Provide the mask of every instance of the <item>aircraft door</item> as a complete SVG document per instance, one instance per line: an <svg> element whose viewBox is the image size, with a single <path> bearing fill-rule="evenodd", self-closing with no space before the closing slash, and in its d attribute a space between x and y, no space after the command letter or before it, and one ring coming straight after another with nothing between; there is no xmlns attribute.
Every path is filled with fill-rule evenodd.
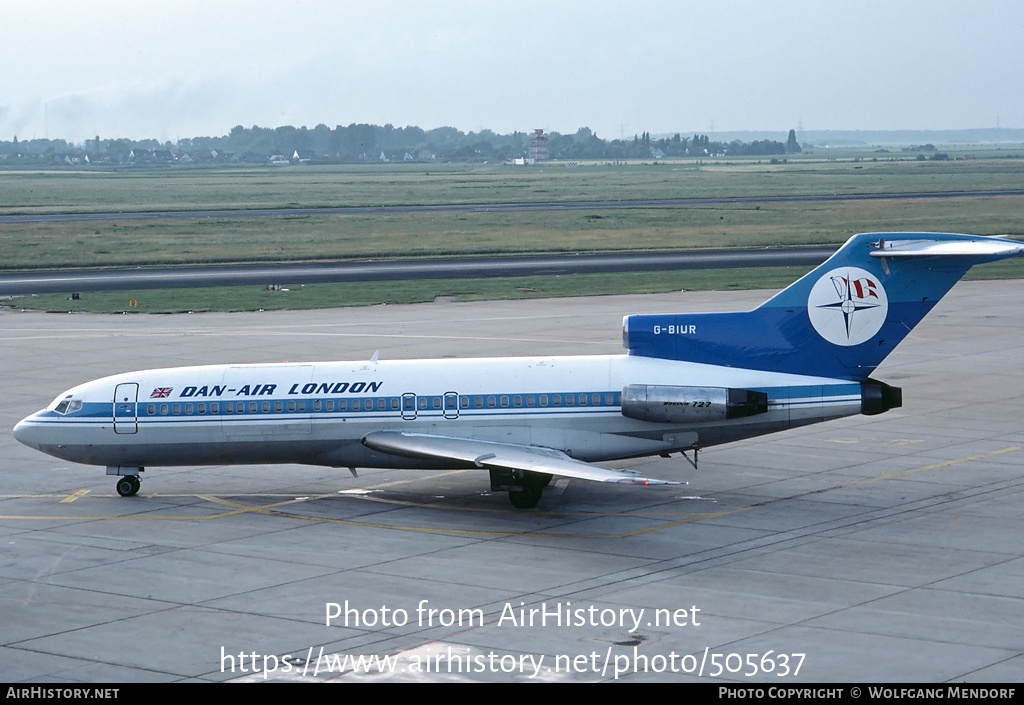
<svg viewBox="0 0 1024 705"><path fill-rule="evenodd" d="M402 404L401 409L402 418L406 420L414 420L417 416L417 404L416 395L413 393L403 393L401 403Z"/></svg>
<svg viewBox="0 0 1024 705"><path fill-rule="evenodd" d="M113 424L115 433L122 434L134 434L138 432L137 403L139 385L135 383L123 383L117 385L114 391L113 404Z"/></svg>
<svg viewBox="0 0 1024 705"><path fill-rule="evenodd" d="M443 409L444 417L448 419L453 419L458 418L460 409L459 408L459 395L455 392L446 392L444 396L443 405Z"/></svg>

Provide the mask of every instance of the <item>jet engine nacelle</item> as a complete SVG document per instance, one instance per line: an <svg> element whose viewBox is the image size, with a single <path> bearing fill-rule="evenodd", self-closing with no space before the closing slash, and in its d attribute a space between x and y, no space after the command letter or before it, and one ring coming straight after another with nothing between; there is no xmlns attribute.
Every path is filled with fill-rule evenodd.
<svg viewBox="0 0 1024 705"><path fill-rule="evenodd" d="M622 390L621 401L622 414L627 417L648 422L674 423L714 422L766 413L768 409L767 393L752 390L712 387L651 385L628 385Z"/></svg>

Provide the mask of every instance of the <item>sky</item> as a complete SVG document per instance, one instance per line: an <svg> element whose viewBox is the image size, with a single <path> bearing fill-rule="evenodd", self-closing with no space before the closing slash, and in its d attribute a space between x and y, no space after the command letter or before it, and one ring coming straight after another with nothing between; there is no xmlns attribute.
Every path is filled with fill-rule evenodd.
<svg viewBox="0 0 1024 705"><path fill-rule="evenodd" d="M77 143L94 137L167 140L227 134L233 126L385 124L507 133L538 128L570 134L585 125L604 138L719 131L813 129L872 130L1024 127L1024 3L1019 0L615 0L142 0L0 0L0 139L64 138Z"/></svg>

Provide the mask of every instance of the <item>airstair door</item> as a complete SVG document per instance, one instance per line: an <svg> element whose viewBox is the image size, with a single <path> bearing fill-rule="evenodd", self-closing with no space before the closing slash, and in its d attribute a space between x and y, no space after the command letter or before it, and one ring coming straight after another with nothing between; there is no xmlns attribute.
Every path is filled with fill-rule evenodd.
<svg viewBox="0 0 1024 705"><path fill-rule="evenodd" d="M134 434L138 432L137 403L139 385L135 383L123 383L117 385L114 392L113 405L113 422L115 433L122 434Z"/></svg>

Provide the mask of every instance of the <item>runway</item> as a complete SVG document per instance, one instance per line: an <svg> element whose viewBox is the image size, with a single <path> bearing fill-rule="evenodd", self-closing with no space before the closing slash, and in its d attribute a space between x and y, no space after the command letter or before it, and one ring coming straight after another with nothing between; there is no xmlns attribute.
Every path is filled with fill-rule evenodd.
<svg viewBox="0 0 1024 705"><path fill-rule="evenodd" d="M704 451L697 472L679 458L622 462L654 477L689 481L685 486L623 487L558 479L534 511L514 511L481 472L359 471L294 466L154 469L145 473L139 497L119 498L103 469L63 463L16 443L9 432L16 422L78 382L132 369L198 364L346 359L440 357L621 352L620 319L628 313L749 309L772 292L712 292L508 302L446 303L322 311L168 316L58 315L0 310L5 373L0 388L0 457L4 458L0 522L0 680L8 682L336 681L695 681L786 686L802 682L1018 682L1024 669L1024 472L1024 335L1019 304L1021 281L959 283L873 376L903 388L904 407L876 417L854 417Z"/></svg>

